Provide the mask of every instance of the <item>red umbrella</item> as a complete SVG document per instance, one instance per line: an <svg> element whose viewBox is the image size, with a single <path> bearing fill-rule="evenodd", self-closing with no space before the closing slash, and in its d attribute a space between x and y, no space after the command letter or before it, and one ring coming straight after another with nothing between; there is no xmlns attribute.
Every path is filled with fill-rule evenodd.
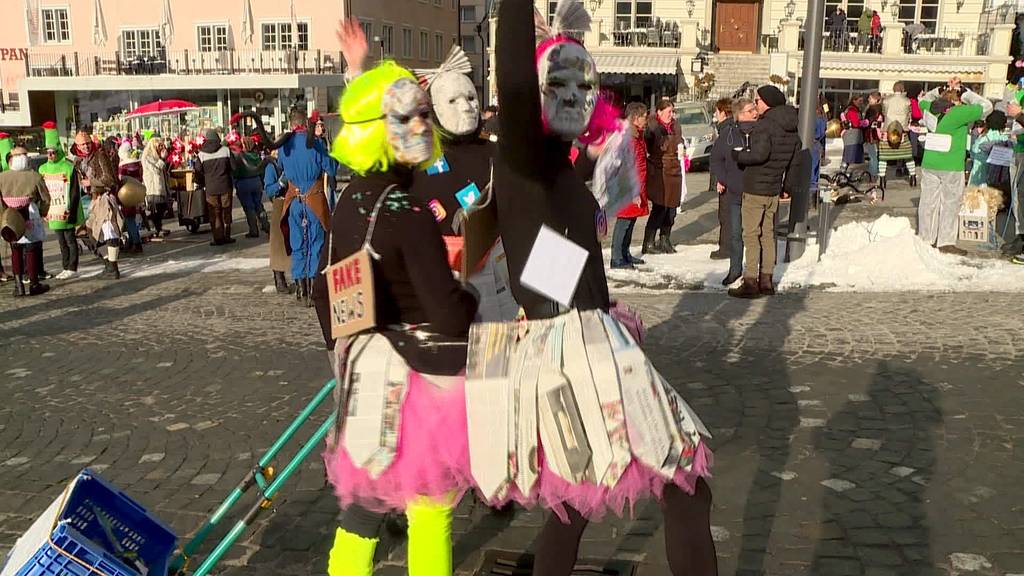
<svg viewBox="0 0 1024 576"><path fill-rule="evenodd" d="M160 100L143 105L137 108L125 116L126 119L138 118L147 116L164 115L179 113L189 109L199 108L196 104L184 100L174 99L169 100Z"/></svg>

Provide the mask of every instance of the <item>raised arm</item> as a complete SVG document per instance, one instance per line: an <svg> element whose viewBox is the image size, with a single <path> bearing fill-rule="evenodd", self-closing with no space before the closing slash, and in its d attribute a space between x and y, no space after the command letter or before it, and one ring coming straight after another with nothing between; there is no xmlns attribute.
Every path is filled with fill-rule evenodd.
<svg viewBox="0 0 1024 576"><path fill-rule="evenodd" d="M534 20L534 9L532 0L502 0L499 7L496 37L496 62L497 90L500 108L499 117L501 155L518 170L528 172L537 170L543 161L542 142L544 137L541 116L539 83L535 59L536 34Z"/></svg>

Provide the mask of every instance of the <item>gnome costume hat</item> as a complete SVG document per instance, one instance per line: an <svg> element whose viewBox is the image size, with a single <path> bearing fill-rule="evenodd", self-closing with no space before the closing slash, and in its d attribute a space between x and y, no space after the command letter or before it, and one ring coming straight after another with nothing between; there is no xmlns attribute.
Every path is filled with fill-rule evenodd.
<svg viewBox="0 0 1024 576"><path fill-rule="evenodd" d="M10 135L4 132L0 132L0 172L8 170L7 157L13 147L13 141L10 136Z"/></svg>
<svg viewBox="0 0 1024 576"><path fill-rule="evenodd" d="M64 155L63 151L63 147L60 141L59 134L55 122L51 121L47 121L42 126L44 133L44 146L47 151L54 150L57 154L57 160L62 159Z"/></svg>

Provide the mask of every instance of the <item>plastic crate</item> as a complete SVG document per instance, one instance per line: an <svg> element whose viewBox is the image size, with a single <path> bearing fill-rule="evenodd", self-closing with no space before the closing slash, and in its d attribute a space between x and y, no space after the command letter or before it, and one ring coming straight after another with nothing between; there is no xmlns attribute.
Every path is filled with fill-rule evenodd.
<svg viewBox="0 0 1024 576"><path fill-rule="evenodd" d="M76 559L73 559L62 553L48 543L39 549L30 562L19 570L17 576L42 576L46 575L63 576L95 576L97 572L109 576L136 576L140 573L129 568L106 552L94 550L88 540L67 524L58 526L51 537L57 547Z"/></svg>
<svg viewBox="0 0 1024 576"><path fill-rule="evenodd" d="M57 546L86 564L101 562L114 566L118 571L107 573L113 576L166 576L168 563L176 545L176 536L167 526L121 491L88 469L78 475L65 493L60 495L48 511L30 528L33 538L23 537L27 542L19 541L11 555L21 546L20 558L32 557L31 562L23 562L16 576L40 574L80 574L71 568L86 570L82 574L95 574L56 550L44 537L50 533L50 527L57 525L50 537ZM58 533L69 546L65 548L57 540Z"/></svg>

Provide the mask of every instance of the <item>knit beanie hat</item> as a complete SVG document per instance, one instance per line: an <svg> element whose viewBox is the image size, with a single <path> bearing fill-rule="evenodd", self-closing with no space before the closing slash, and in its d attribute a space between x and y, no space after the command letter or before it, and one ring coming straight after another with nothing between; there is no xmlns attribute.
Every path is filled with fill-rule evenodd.
<svg viewBox="0 0 1024 576"><path fill-rule="evenodd" d="M11 150L13 146L13 142L9 134L0 131L0 172L8 170L7 160L6 159L7 155Z"/></svg>
<svg viewBox="0 0 1024 576"><path fill-rule="evenodd" d="M1000 111L994 111L986 118L985 123L988 129L1000 132L1005 129L1007 122L1007 118L1006 114Z"/></svg>
<svg viewBox="0 0 1024 576"><path fill-rule="evenodd" d="M758 97L770 108L786 105L786 97L780 89L772 85L765 85L758 88L757 93Z"/></svg>

